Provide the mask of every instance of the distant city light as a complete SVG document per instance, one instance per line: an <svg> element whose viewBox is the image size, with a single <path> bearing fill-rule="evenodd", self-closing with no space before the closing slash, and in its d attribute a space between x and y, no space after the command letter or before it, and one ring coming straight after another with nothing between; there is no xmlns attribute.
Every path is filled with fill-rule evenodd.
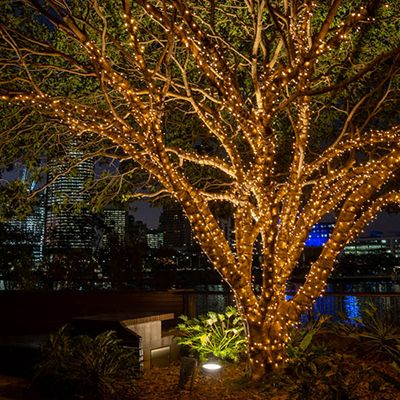
<svg viewBox="0 0 400 400"><path fill-rule="evenodd" d="M322 246L327 242L334 227L334 223L316 223L311 230L307 240L305 244L308 247L318 247Z"/></svg>

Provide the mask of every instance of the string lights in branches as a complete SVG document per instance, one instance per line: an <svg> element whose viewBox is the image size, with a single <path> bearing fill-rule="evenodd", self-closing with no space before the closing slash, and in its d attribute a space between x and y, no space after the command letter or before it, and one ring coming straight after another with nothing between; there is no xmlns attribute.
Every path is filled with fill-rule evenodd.
<svg viewBox="0 0 400 400"><path fill-rule="evenodd" d="M74 138L89 135L116 145L124 160L132 159L159 182L157 188L127 193L126 198L170 196L182 205L197 241L233 292L247 329L253 378L257 379L270 369L282 366L290 328L323 291L336 257L348 242L353 239L386 203L399 201L399 193L384 194L384 187L400 167L399 121L375 122L385 103L395 104L400 98L395 90L385 90L388 82L397 82L398 68L382 68L385 62L399 56L396 40L386 39L391 45L380 52L367 50L364 59L353 53L352 41L361 25L386 23L375 18L378 12L392 12L376 3L374 16L367 2L355 9L350 1L314 2L241 1L215 2L211 12L196 1L170 0L122 1L117 15L107 1L91 0L85 14L75 2L26 0L21 3L45 17L46 23L36 20L42 30L53 29L51 57L41 60L40 71L47 70L55 81L62 68L62 80L76 75L92 85L96 94L74 95L46 87L34 61L49 45L38 37L37 43L25 39L5 20L1 20L2 50L10 56L0 74L0 99L6 106L25 105L63 125ZM286 283L298 263L312 225L334 210L337 216L335 228L317 261L311 265L305 283L293 299L285 300ZM185 138L174 144L169 135L172 128L165 123L172 114L189 131L200 130L211 144L207 153ZM234 221L234 242L225 236L211 207L214 202L229 203ZM260 246L262 277L259 291L253 283L254 248ZM364 95L362 90L372 82L370 77L379 66L386 75L373 82L373 95ZM218 182L211 189L193 174L193 168ZM354 65L342 80L341 60L351 60ZM319 126L324 115L331 125L332 138ZM245 28L238 34L229 15L239 18ZM79 55L73 54L71 42L79 46ZM382 34L398 35L386 26ZM60 40L64 52L54 51ZM374 111L363 118L366 107Z"/></svg>

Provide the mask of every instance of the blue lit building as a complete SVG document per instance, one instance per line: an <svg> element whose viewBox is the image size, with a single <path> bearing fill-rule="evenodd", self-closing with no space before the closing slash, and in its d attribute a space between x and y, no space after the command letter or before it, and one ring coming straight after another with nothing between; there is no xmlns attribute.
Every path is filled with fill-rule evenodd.
<svg viewBox="0 0 400 400"><path fill-rule="evenodd" d="M322 246L326 243L330 236L333 230L335 224L332 222L328 222L330 223L318 223L314 225L310 232L307 240L305 244L308 247L318 247Z"/></svg>
<svg viewBox="0 0 400 400"><path fill-rule="evenodd" d="M364 255L371 254L391 254L400 259L400 236L382 237L377 237L376 233L374 233L369 237L360 237L346 246L343 251L344 254ZM312 229L305 244L308 247L321 247L326 243L330 236L335 225L332 221L329 223L317 223Z"/></svg>

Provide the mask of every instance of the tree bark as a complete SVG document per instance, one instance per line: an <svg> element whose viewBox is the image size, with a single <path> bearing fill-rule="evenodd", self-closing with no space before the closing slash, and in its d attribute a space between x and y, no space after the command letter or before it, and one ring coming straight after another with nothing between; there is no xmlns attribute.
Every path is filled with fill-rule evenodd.
<svg viewBox="0 0 400 400"><path fill-rule="evenodd" d="M285 366L285 351L289 337L290 321L266 321L266 317L260 317L260 319L246 319L248 346L248 358L250 373L250 379L254 381L262 380L269 372L281 369Z"/></svg>

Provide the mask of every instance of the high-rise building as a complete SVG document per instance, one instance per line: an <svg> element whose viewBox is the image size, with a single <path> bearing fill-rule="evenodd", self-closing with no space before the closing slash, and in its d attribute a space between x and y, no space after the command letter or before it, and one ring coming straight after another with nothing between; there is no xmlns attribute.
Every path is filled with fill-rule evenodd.
<svg viewBox="0 0 400 400"><path fill-rule="evenodd" d="M231 245L234 245L235 240L234 239L234 222L233 217L229 216L227 217L220 218L218 219L219 225L220 227L223 232L226 239Z"/></svg>
<svg viewBox="0 0 400 400"><path fill-rule="evenodd" d="M147 244L150 249L158 249L164 246L164 232L163 232L159 230L151 230L147 232L146 236L147 240Z"/></svg>
<svg viewBox="0 0 400 400"><path fill-rule="evenodd" d="M134 216L132 215L128 215L128 220L126 232L126 239L128 243L136 242L137 243L146 243L147 241L147 234L148 230L147 225L143 222L139 220L136 220Z"/></svg>
<svg viewBox="0 0 400 400"><path fill-rule="evenodd" d="M344 254L351 254L360 256L374 254L389 254L395 256L396 258L400 258L400 237L396 236L394 237L361 237L346 246L344 250Z"/></svg>
<svg viewBox="0 0 400 400"><path fill-rule="evenodd" d="M103 216L104 230L102 238L102 247L106 246L112 243L121 245L125 242L125 238L127 226L127 209L115 206L110 206L103 210Z"/></svg>
<svg viewBox="0 0 400 400"><path fill-rule="evenodd" d="M20 245L29 243L32 248L32 261L35 263L43 260L44 244L45 208L43 204L43 199L40 199L38 204L34 206L32 214L21 220L12 220L6 223L7 226L11 228L14 232L18 232L20 235L19 243L9 243L9 245Z"/></svg>
<svg viewBox="0 0 400 400"><path fill-rule="evenodd" d="M46 206L47 212L45 226L45 244L46 252L49 254L67 249L78 249L92 251L94 244L94 231L93 216L86 207L90 195L85 190L85 184L88 179L93 178L94 172L94 164L92 160L86 160L77 166L74 172L68 175L58 177L54 183L47 188ZM49 179L53 179L55 175L62 172L64 166L50 165ZM82 154L72 149L69 153L69 156L78 158Z"/></svg>
<svg viewBox="0 0 400 400"><path fill-rule="evenodd" d="M189 249L193 244L193 238L189 222L183 212L181 207L177 204L163 206L163 211L160 216L160 229L164 234L164 246L177 249Z"/></svg>
<svg viewBox="0 0 400 400"><path fill-rule="evenodd" d="M12 246L29 245L32 249L32 261L35 263L43 260L44 238L45 228L44 230L46 213L45 206L45 201L46 191L43 191L38 194L38 201L33 205L31 214L24 219L14 219L5 223L4 229L9 230L15 234L14 238L9 241L7 245ZM29 173L26 167L16 166L19 170L19 175L18 177L21 181L28 182L29 178ZM32 191L36 189L36 182L32 182L27 191Z"/></svg>

